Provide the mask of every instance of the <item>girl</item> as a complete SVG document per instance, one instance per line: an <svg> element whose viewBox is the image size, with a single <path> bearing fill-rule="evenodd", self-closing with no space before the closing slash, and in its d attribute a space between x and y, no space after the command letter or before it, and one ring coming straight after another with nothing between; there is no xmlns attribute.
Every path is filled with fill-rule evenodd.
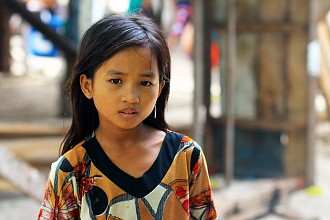
<svg viewBox="0 0 330 220"><path fill-rule="evenodd" d="M159 27L150 19L141 15L122 16L118 15L109 15L91 26L82 39L73 73L68 84L72 106L72 124L64 140L62 148L62 156L52 165L43 202L39 214L39 219L123 219L127 220L142 219L164 219L168 220L179 219L216 219L216 214L212 197L206 162L201 148L190 138L170 130L164 118L164 112L169 94L170 82L170 55L167 45Z"/></svg>

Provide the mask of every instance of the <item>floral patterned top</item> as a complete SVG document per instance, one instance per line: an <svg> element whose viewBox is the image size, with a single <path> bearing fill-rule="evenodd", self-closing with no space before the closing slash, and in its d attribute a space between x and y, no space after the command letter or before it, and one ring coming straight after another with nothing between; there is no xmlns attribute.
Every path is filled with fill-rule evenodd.
<svg viewBox="0 0 330 220"><path fill-rule="evenodd" d="M158 156L151 168L142 176L138 178L132 177L117 167L106 155L94 135L87 138L65 154L52 164L42 205L37 219L107 219L126 220L163 219L167 220L178 219L182 220L189 219L216 219L216 213L213 201L207 167L204 155L198 144L188 137L168 130L163 142Z"/></svg>

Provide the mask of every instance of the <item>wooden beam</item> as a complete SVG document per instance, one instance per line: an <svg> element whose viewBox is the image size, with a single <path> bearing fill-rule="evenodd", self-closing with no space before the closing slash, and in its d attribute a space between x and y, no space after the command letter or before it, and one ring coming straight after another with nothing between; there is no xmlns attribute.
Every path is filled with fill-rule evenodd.
<svg viewBox="0 0 330 220"><path fill-rule="evenodd" d="M15 0L4 0L4 3L7 8L14 13L18 13L22 18L28 22L43 34L51 41L61 50L63 51L67 58L73 59L76 55L76 48L73 43L69 43L71 42L63 36L61 36L54 30L47 25L42 22L39 16L36 15L29 11L23 3Z"/></svg>
<svg viewBox="0 0 330 220"><path fill-rule="evenodd" d="M0 125L0 138L3 137L9 138L26 137L35 137L56 136L64 136L68 129L68 127L63 125L57 125L53 123L52 126L50 126L46 124L40 124L34 123L36 124L26 123L8 123L2 122Z"/></svg>
<svg viewBox="0 0 330 220"><path fill-rule="evenodd" d="M8 150L4 146L0 146L0 175L14 185L16 189L29 196L35 199L39 202L42 200L46 184L47 177L43 176L37 169L31 166L23 160L18 159Z"/></svg>
<svg viewBox="0 0 330 220"><path fill-rule="evenodd" d="M305 124L302 124L294 122L269 120L257 120L239 119L235 119L235 126L241 128L253 130L263 130L273 132L277 131L282 132L292 132L303 131L305 128ZM221 118L217 119L213 119L212 122L214 124L218 124L223 125L226 123L225 118Z"/></svg>
<svg viewBox="0 0 330 220"><path fill-rule="evenodd" d="M306 32L307 30L307 26L302 24L284 23L265 23L267 22L259 23L248 23L238 22L237 25L237 32L244 32L248 31L255 32ZM227 25L226 23L218 22L214 22L213 24L213 28L217 28L221 30L227 30Z"/></svg>

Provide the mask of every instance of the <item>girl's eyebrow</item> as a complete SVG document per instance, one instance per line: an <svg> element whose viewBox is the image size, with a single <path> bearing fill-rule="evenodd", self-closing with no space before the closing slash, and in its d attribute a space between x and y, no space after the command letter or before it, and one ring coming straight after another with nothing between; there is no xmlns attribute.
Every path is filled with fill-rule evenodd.
<svg viewBox="0 0 330 220"><path fill-rule="evenodd" d="M122 75L127 76L128 74L129 73L125 73L118 70L112 69L113 70L109 70L107 73L107 75L111 76L116 75ZM150 71L146 72L144 72L139 75L142 77L156 78L154 77L156 76L154 72Z"/></svg>
<svg viewBox="0 0 330 220"><path fill-rule="evenodd" d="M124 73L120 71L113 69L111 71L110 69L107 73L107 75L111 76L116 75L127 75L127 73Z"/></svg>
<svg viewBox="0 0 330 220"><path fill-rule="evenodd" d="M155 78L155 76L156 76L154 72L150 71L149 72L141 73L140 76L144 77Z"/></svg>

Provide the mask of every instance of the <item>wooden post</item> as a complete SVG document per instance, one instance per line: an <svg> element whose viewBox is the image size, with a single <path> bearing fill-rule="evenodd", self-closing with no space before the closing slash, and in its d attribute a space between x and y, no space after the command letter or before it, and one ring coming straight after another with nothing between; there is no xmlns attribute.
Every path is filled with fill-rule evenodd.
<svg viewBox="0 0 330 220"><path fill-rule="evenodd" d="M193 16L194 26L194 81L195 85L194 94L194 117L193 132L194 138L197 142L203 146L205 145L205 131L206 121L208 117L208 112L210 96L209 90L210 88L210 20L211 22L210 16L211 12L207 11L210 1L194 0L193 2L194 18Z"/></svg>
<svg viewBox="0 0 330 220"><path fill-rule="evenodd" d="M3 1L0 1L0 34L1 32L0 39L0 72L7 73L9 73L10 69L10 61L9 63L10 57L9 51L10 47L9 44L10 32L9 21L10 15L9 11L5 6Z"/></svg>
<svg viewBox="0 0 330 220"><path fill-rule="evenodd" d="M234 131L235 127L234 125L235 121L234 110L234 98L235 68L236 46L236 0L227 0L228 14L228 24L227 22L228 27L227 31L228 49L228 67L226 81L227 88L226 89L226 121L225 152L225 182L228 187L231 183L233 178L234 168Z"/></svg>
<svg viewBox="0 0 330 220"><path fill-rule="evenodd" d="M307 89L308 97L307 95L308 102L307 100L308 105L307 110L307 134L306 171L306 182L308 186L314 184L315 164L315 107L314 102L316 93L317 77L319 74L320 68L320 52L319 48L317 44L312 43L313 38L316 34L316 29L313 24L315 24L315 14L316 0L311 0L309 10L309 36L308 59L307 58L308 66L308 76ZM319 63L319 65L311 64L317 62Z"/></svg>

